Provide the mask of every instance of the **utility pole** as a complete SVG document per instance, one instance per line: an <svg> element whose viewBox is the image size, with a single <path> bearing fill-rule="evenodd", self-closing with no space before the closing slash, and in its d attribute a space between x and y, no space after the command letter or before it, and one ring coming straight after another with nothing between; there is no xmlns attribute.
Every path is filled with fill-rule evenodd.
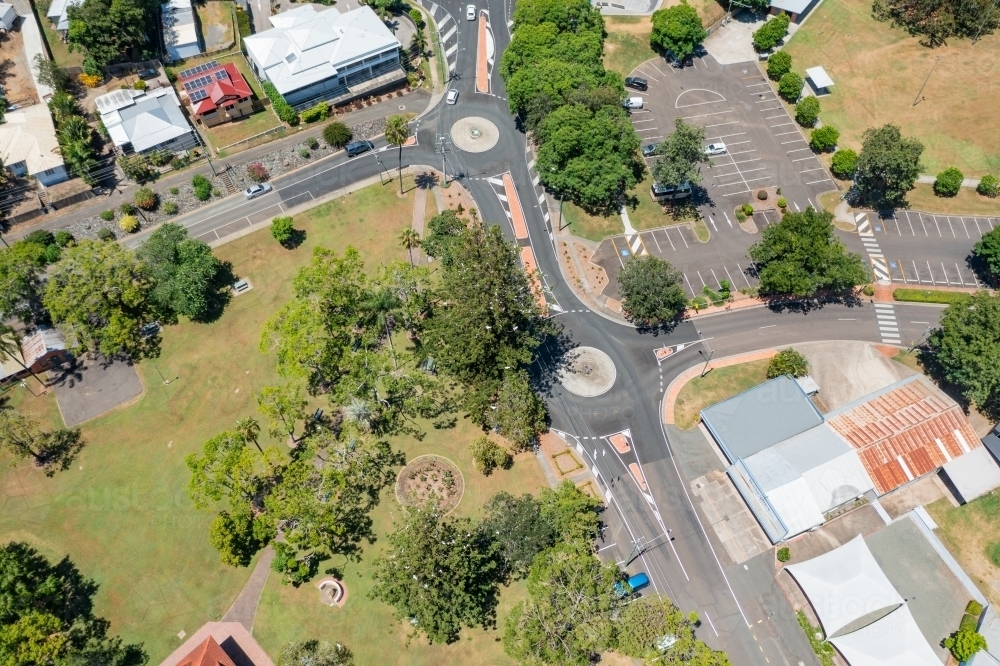
<svg viewBox="0 0 1000 666"><path fill-rule="evenodd" d="M448 186L448 173L447 168L448 162L447 157L447 153L451 151L451 141L447 134L442 134L437 137L438 150L436 152L440 153L442 160L442 171L444 175L444 181L443 186Z"/></svg>
<svg viewBox="0 0 1000 666"><path fill-rule="evenodd" d="M705 366L699 377L704 377L708 370L710 361L715 350L710 348L708 356L706 357L703 350L699 349L699 353L705 360Z"/></svg>
<svg viewBox="0 0 1000 666"><path fill-rule="evenodd" d="M986 10L983 20L978 29L975 38L971 41L974 46L979 40L981 33L986 22L991 16L994 9L1000 4L1000 0L997 0L997 2L994 2L990 8Z"/></svg>

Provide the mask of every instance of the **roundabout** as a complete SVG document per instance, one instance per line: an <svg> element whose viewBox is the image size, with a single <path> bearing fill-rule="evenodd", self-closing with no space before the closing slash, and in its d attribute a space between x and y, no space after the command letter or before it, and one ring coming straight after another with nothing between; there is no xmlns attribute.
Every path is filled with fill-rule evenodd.
<svg viewBox="0 0 1000 666"><path fill-rule="evenodd" d="M496 125L486 118L471 116L456 121L452 126L450 132L454 145L465 152L474 153L481 153L490 150L498 143L500 132Z"/></svg>
<svg viewBox="0 0 1000 666"><path fill-rule="evenodd" d="M558 374L560 383L570 392L581 397L597 397L609 391L614 384L617 374L615 365L610 356L597 348L584 346L576 348L567 353Z"/></svg>

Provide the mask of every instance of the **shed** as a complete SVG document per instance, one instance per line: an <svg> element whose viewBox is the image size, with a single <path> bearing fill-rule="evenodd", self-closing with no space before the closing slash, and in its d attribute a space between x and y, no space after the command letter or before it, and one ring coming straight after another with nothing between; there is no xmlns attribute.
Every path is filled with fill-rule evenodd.
<svg viewBox="0 0 1000 666"><path fill-rule="evenodd" d="M7 3L0 3L0 29L5 31L10 30L13 28L17 21L18 16L13 6Z"/></svg>
<svg viewBox="0 0 1000 666"><path fill-rule="evenodd" d="M161 5L163 36L168 57L172 61L181 60L196 56L202 53L198 32L191 0L172 0Z"/></svg>
<svg viewBox="0 0 1000 666"><path fill-rule="evenodd" d="M1000 486L1000 468L987 448L983 446L974 449L944 464L942 470L951 484L953 489L957 491L959 502L967 503L991 491Z"/></svg>
<svg viewBox="0 0 1000 666"><path fill-rule="evenodd" d="M814 89L817 95L824 95L829 94L829 88L835 84L832 78L828 75L823 67L818 66L806 69L807 78Z"/></svg>

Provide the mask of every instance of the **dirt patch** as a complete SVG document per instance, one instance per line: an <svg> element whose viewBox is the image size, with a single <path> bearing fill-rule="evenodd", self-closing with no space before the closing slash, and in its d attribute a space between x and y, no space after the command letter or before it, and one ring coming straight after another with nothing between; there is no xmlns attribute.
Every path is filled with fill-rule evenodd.
<svg viewBox="0 0 1000 666"><path fill-rule="evenodd" d="M606 18L606 28L608 32L631 34L639 36L648 37L652 29L651 18L647 17L634 17L612 16Z"/></svg>
<svg viewBox="0 0 1000 666"><path fill-rule="evenodd" d="M400 472L397 478L395 491L397 500L405 507L421 507L430 502L436 503L446 516L458 506L464 493L464 478L460 470L453 462L441 456L430 454L416 458L408 463Z"/></svg>
<svg viewBox="0 0 1000 666"><path fill-rule="evenodd" d="M33 82L24 49L22 34L16 30L0 34L0 51L3 55L3 61L0 65L0 84L3 88L8 105L28 106L38 103L37 91Z"/></svg>

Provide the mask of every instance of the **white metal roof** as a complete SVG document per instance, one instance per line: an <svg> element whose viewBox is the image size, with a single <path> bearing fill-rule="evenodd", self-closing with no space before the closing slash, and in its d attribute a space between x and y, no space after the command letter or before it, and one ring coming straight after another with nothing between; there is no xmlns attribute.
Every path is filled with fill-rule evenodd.
<svg viewBox="0 0 1000 666"><path fill-rule="evenodd" d="M68 30L69 26L69 22L68 11L70 7L82 4L83 0L53 0L47 12L47 16L56 26L57 30Z"/></svg>
<svg viewBox="0 0 1000 666"><path fill-rule="evenodd" d="M120 90L98 97L95 101L103 121L116 147L130 142L137 153L193 131L182 112L178 99L172 87L164 87L145 91Z"/></svg>
<svg viewBox="0 0 1000 666"><path fill-rule="evenodd" d="M17 14L13 6L7 3L0 3L0 18L6 26L12 25L17 16Z"/></svg>
<svg viewBox="0 0 1000 666"><path fill-rule="evenodd" d="M834 82L825 71L824 67L818 66L816 67L806 69L807 76L817 88L827 88L833 86Z"/></svg>
<svg viewBox="0 0 1000 666"><path fill-rule="evenodd" d="M0 156L4 165L12 165L24 160L29 174L36 174L62 166L64 162L60 153L54 125L47 104L36 104L14 111L10 111L5 114L3 124L0 124Z"/></svg>
<svg viewBox="0 0 1000 666"><path fill-rule="evenodd" d="M974 449L946 463L943 467L944 471L960 494L963 501L968 502L989 492L1000 486L1000 469L989 450L983 446Z"/></svg>
<svg viewBox="0 0 1000 666"><path fill-rule="evenodd" d="M282 95L336 76L341 69L364 58L400 47L400 43L369 6L342 13L333 7L317 12L312 5L303 5L270 17L273 28L243 39L249 55Z"/></svg>
<svg viewBox="0 0 1000 666"><path fill-rule="evenodd" d="M170 0L170 2L161 4L161 12L165 43L172 56L176 55L178 50L193 45L198 45L198 35L194 18L194 12L190 0Z"/></svg>
<svg viewBox="0 0 1000 666"><path fill-rule="evenodd" d="M941 666L941 662L919 629L908 607L904 604L884 617L858 631L829 639L851 666Z"/></svg>
<svg viewBox="0 0 1000 666"><path fill-rule="evenodd" d="M783 10L793 14L801 14L814 0L772 0L770 4L771 7Z"/></svg>
<svg viewBox="0 0 1000 666"><path fill-rule="evenodd" d="M892 585L879 566L860 534L852 540L836 549L807 561L786 567L805 593L817 615L827 636L835 636L839 630L870 613L904 603L903 599ZM926 642L913 624L917 635ZM852 666L863 665L852 662ZM873 664L882 662L863 662Z"/></svg>

